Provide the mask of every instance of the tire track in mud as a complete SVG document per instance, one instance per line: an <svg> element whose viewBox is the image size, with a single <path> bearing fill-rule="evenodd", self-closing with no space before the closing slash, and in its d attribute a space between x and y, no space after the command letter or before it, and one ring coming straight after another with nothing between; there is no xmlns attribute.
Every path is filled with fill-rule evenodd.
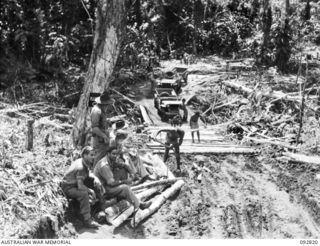
<svg viewBox="0 0 320 246"><path fill-rule="evenodd" d="M275 238L308 237L317 237L318 227L313 221L312 217L305 212L303 207L297 204L293 203L291 197L283 191L280 191L275 184L269 181L270 179L268 172L258 160L239 156L237 157L228 157L222 161L222 167L220 172L216 172L206 177L207 184L204 186L210 197L214 197L217 204L211 214L220 214L220 220L216 220L214 224L216 228L220 228L224 238ZM212 235L218 235L213 228ZM219 175L219 179L213 177ZM252 162L248 165L247 161Z"/></svg>
<svg viewBox="0 0 320 246"><path fill-rule="evenodd" d="M316 238L320 236L319 227L301 205L294 202L286 191L281 190L274 181L273 172L269 165L255 158L243 156L233 156L217 157L208 156L209 160L205 165L212 173L202 171L202 182L197 181L198 172L191 167L195 158L188 156L181 156L184 164L182 175L186 183L178 195L165 203L158 211L131 234L131 238L228 238ZM174 170L175 164L174 160L168 164L170 169Z"/></svg>

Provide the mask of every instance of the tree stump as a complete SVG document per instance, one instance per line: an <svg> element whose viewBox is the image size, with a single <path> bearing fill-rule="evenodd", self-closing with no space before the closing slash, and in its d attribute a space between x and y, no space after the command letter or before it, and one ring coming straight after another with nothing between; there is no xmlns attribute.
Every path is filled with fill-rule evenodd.
<svg viewBox="0 0 320 246"><path fill-rule="evenodd" d="M29 151L33 149L33 129L34 119L31 119L27 121L27 125L26 142L26 149L29 150Z"/></svg>

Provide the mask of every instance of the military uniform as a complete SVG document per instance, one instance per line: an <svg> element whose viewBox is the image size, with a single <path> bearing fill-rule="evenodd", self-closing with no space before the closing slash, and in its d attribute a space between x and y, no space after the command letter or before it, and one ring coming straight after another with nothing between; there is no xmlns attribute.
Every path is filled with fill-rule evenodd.
<svg viewBox="0 0 320 246"><path fill-rule="evenodd" d="M109 137L109 133L108 130L109 126L109 122L107 120L107 116L101 109L99 105L95 105L92 109L91 114L91 120L92 128L97 127L102 131ZM103 138L93 133L93 139L92 146L95 152L95 154L94 165L106 155L109 149L109 141L106 143Z"/></svg>
<svg viewBox="0 0 320 246"><path fill-rule="evenodd" d="M90 220L91 216L91 213L89 199L89 195L88 190L79 190L78 187L78 180L82 180L83 181L89 177L89 171L82 158L80 158L73 162L65 174L61 183L61 187L66 196L78 200L80 204L80 212L83 217L84 220L86 221Z"/></svg>
<svg viewBox="0 0 320 246"><path fill-rule="evenodd" d="M135 208L139 207L140 203L138 199L131 190L128 185L123 184L115 186L111 186L112 183L115 182L115 178L112 169L111 162L108 156L106 156L100 160L96 165L94 169L94 173L99 179L103 186L105 190L105 198L109 199L110 198L116 197L120 199L124 199L128 201L132 204L133 204Z"/></svg>

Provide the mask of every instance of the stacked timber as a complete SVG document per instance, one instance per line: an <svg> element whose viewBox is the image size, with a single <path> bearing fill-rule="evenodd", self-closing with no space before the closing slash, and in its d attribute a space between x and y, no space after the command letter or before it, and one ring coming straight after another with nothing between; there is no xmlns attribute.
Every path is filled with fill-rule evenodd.
<svg viewBox="0 0 320 246"><path fill-rule="evenodd" d="M152 215L155 212L164 204L166 200L180 190L183 185L184 185L184 181L175 177L165 164L160 158L159 156L148 153L145 155L140 157L143 162L149 165L152 165L152 168L159 178L161 176L161 180L154 181L150 182L146 182L142 184L131 187L132 190L136 195L140 201L144 201L149 200L153 203L151 205L148 209L142 210L138 210L135 214L134 207L128 202L123 200L114 205L109 207L105 209L105 213L107 222L115 227L119 226L133 216L132 225L135 226L145 219Z"/></svg>

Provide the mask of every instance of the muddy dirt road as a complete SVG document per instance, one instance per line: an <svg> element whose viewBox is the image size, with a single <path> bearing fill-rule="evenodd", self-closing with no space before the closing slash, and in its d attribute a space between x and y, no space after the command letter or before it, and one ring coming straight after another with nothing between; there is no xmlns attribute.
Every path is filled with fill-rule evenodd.
<svg viewBox="0 0 320 246"><path fill-rule="evenodd" d="M255 156L250 157L234 155L229 155L224 157L206 156L185 156L183 160L184 166L182 175L187 183L176 197L168 202L154 215L134 230L126 224L115 230L105 225L96 232L80 231L80 238L198 238L209 238L213 239L230 238L264 238L268 239L277 238L318 238L320 234L320 228L302 205L297 202L285 191L278 188L274 179L275 174L270 169L267 163ZM192 169L192 162L206 158L206 166L211 172L203 172L201 182L197 178L199 173ZM169 166L173 169L174 165L170 162Z"/></svg>
<svg viewBox="0 0 320 246"><path fill-rule="evenodd" d="M274 165L274 159L267 157L263 154L253 155L196 155L184 154L182 158L182 173L175 173L176 176L183 177L186 184L176 196L169 200L153 215L135 229L126 224L116 229L103 225L98 231L89 231L83 230L79 232L79 238L176 238L180 239L199 238L215 239L236 238L263 238L267 239L298 238L318 238L320 234L320 226L316 222L316 217L310 214L301 200L301 194L295 194L283 185L279 185L284 177L279 174L279 164ZM211 77L194 75L190 77L189 83L182 95L186 97L195 91L201 89L201 80L207 80ZM200 171L193 168L193 163L197 163L202 159L208 169ZM166 126L155 113L150 112L155 124L161 127ZM175 170L175 159L172 154L167 164L171 170ZM153 102L151 98L141 101L144 106L152 108ZM223 136L223 130L219 129L214 133ZM292 183L298 183L293 174ZM187 141L191 141L189 135ZM206 70L211 71L213 67Z"/></svg>

